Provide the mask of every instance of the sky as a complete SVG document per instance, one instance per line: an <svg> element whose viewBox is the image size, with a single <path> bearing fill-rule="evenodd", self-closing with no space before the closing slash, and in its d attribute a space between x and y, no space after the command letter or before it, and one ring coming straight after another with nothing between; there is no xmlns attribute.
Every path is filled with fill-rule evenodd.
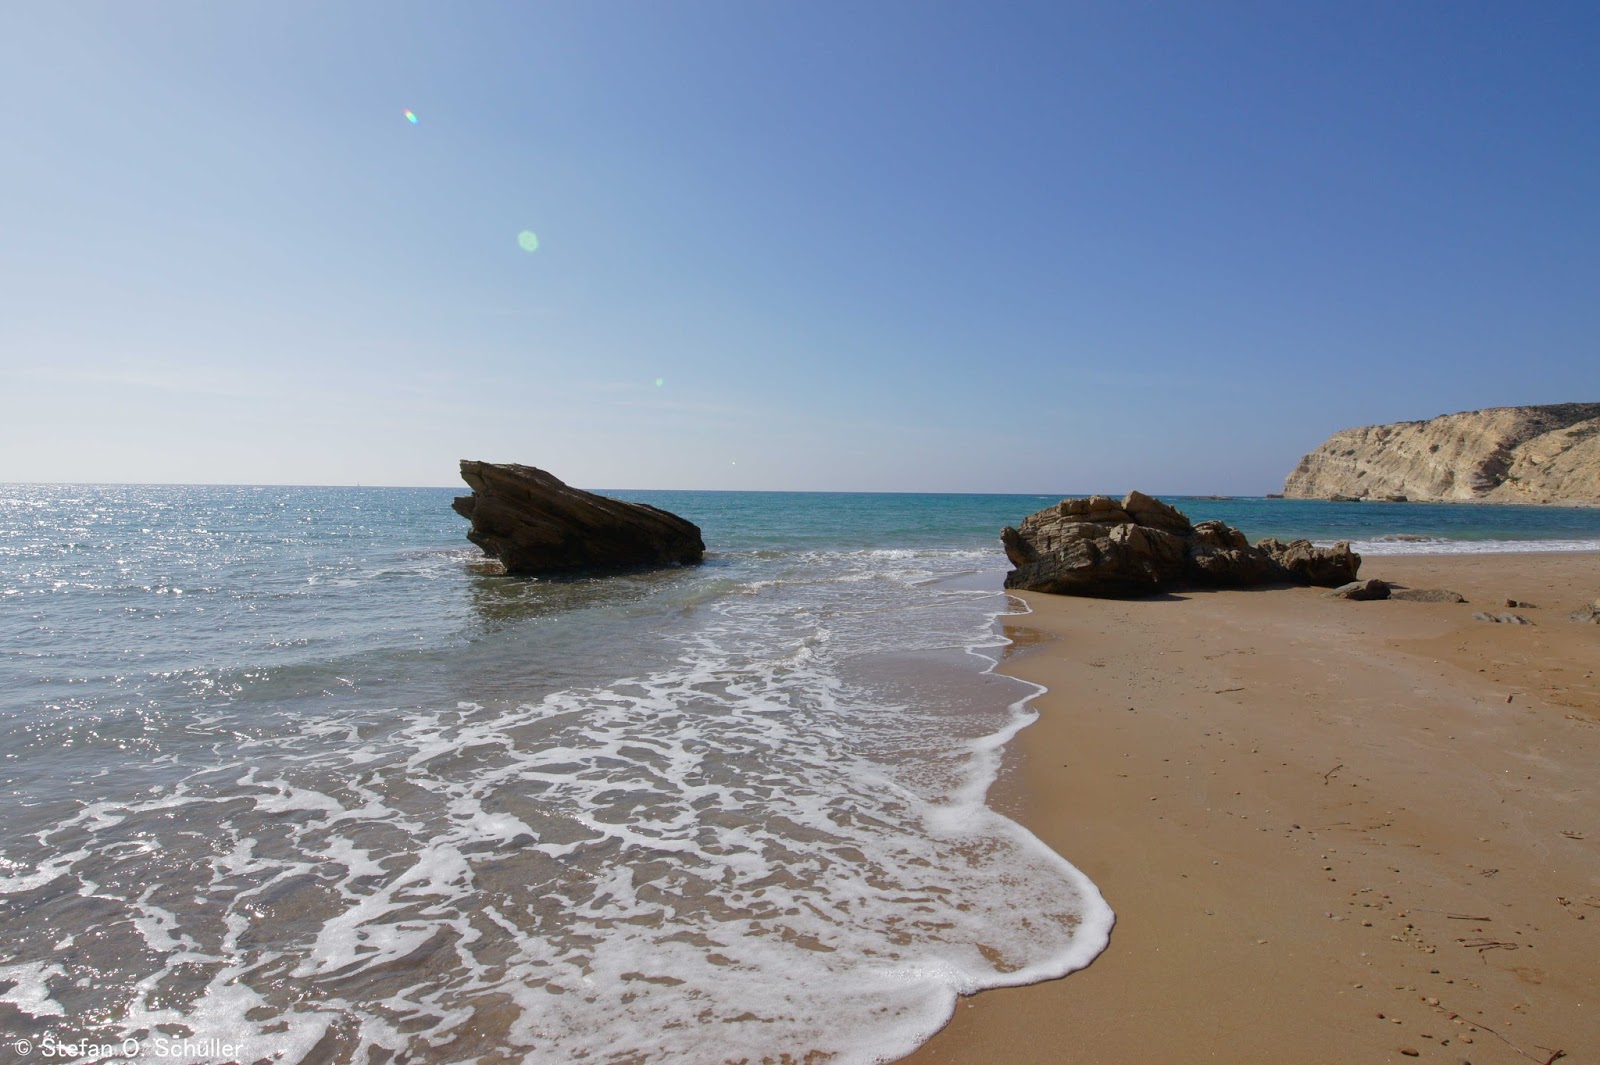
<svg viewBox="0 0 1600 1065"><path fill-rule="evenodd" d="M1591 3L963 2L872 0L490 3L0 0L0 481L451 485L459 458L528 463L590 488L1259 494L1277 490L1300 456L1338 429L1491 406L1600 400L1600 7Z"/></svg>

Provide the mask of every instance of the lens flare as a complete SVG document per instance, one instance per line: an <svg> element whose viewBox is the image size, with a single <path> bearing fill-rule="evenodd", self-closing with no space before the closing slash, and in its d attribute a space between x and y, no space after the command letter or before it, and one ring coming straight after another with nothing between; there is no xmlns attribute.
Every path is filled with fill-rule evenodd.
<svg viewBox="0 0 1600 1065"><path fill-rule="evenodd" d="M414 112L407 108L403 113L405 118L412 124L414 125L418 123L418 118Z"/></svg>
<svg viewBox="0 0 1600 1065"><path fill-rule="evenodd" d="M658 376L654 381L655 386L658 388L664 387L664 378Z"/></svg>
<svg viewBox="0 0 1600 1065"><path fill-rule="evenodd" d="M518 234L517 241L519 245L524 251L533 252L537 250L539 246L539 241L535 233L528 230L524 230Z"/></svg>

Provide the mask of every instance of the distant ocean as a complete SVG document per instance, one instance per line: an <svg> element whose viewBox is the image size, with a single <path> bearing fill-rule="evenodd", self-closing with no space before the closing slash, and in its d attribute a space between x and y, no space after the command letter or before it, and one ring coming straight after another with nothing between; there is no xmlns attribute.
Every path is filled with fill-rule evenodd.
<svg viewBox="0 0 1600 1065"><path fill-rule="evenodd" d="M998 531L1058 496L621 492L700 523L710 552L704 566L605 579L521 580L493 574L448 506L454 489L16 485L0 487L0 1023L5 1039L141 1052L181 1044L192 1061L609 1062L876 1061L909 1051L945 1022L959 993L1044 979L1085 964L1104 946L1112 914L1076 868L984 803L1009 738L1030 720L1033 686L989 672L1004 648L995 617L1020 608L1003 591ZM1600 510L1173 498L1195 520L1219 517L1254 537L1351 538L1362 552L1600 550Z"/></svg>

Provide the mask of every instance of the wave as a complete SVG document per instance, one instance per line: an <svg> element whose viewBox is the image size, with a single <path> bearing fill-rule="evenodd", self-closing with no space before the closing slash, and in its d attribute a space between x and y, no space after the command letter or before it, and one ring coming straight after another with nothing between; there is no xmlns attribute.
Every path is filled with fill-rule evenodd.
<svg viewBox="0 0 1600 1065"><path fill-rule="evenodd" d="M222 703L188 723L188 745L162 761L28 810L29 825L13 822L0 872L0 938L17 945L10 999L45 1024L51 1016L101 1016L106 1043L176 1028L289 1062L315 1058L321 1044L354 1061L386 1051L423 1063L471 1060L495 1047L531 1060L686 1061L822 1057L844 1065L888 1060L908 1052L947 1022L961 993L1064 975L1104 949L1112 914L1092 883L1035 837L985 804L1007 742L1031 720L1034 686L991 674L1004 593L960 584L992 552L860 550L767 560L736 582L716 571L659 589L655 609L565 612L564 629L607 635L611 672L529 695L567 653L540 625L510 624L494 641L499 663L524 655L521 694L498 701L379 702L352 686L290 700L285 684L313 688L317 673L274 681L276 713ZM25 923L42 899L92 890L100 933L61 956ZM647 629L672 649L648 664L640 645Z"/></svg>
<svg viewBox="0 0 1600 1065"><path fill-rule="evenodd" d="M1352 548L1362 555L1467 554L1571 553L1600 551L1600 539L1561 539L1539 540L1477 539L1444 538L1410 534L1394 534L1368 539L1350 540ZM1333 540L1317 541L1321 546L1332 546Z"/></svg>

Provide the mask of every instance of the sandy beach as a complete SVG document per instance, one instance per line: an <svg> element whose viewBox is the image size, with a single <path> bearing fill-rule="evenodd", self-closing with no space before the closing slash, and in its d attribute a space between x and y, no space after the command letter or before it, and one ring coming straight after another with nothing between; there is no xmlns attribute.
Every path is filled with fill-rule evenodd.
<svg viewBox="0 0 1600 1065"><path fill-rule="evenodd" d="M1456 590L1469 604L1329 600L1321 589L1197 592L1132 602L1025 595L1034 613L1013 619L1007 671L1048 686L1038 722L1023 732L993 800L1092 877L1119 915L1109 948L1087 969L1055 982L963 998L950 1025L908 1060L915 1063L1040 1062L1598 1062L1600 1049L1600 625L1572 623L1567 613L1600 595L1600 554L1369 557L1360 574L1411 587ZM1523 600L1527 627L1473 620L1474 611L1507 612L1506 599Z"/></svg>

